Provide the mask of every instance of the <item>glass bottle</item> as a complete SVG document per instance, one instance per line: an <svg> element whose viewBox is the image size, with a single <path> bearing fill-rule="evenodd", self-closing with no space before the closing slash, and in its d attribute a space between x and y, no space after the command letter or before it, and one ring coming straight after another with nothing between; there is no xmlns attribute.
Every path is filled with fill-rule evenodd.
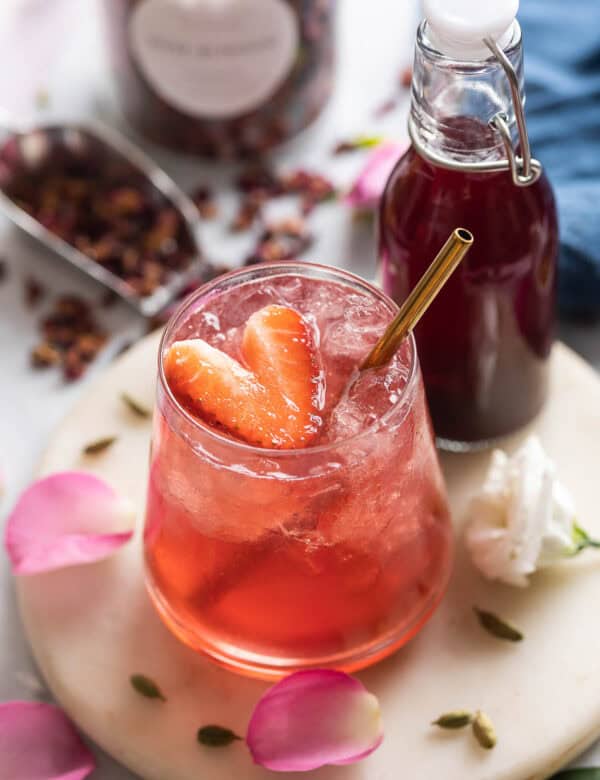
<svg viewBox="0 0 600 780"><path fill-rule="evenodd" d="M113 70L123 111L132 126L151 140L182 152L225 158L257 155L292 137L318 116L332 92L334 65L334 21L336 0L104 0Z"/></svg>
<svg viewBox="0 0 600 780"><path fill-rule="evenodd" d="M388 182L380 205L380 254L384 291L399 303L404 300L452 229L460 225L473 233L476 243L416 328L416 338L435 431L442 447L457 449L478 448L527 424L541 409L547 392L549 356L553 339L558 228L553 192L539 162L531 158L524 118L523 61L521 31L515 19L494 20L497 30L490 35L489 7L466 0L430 0L424 4L427 17L417 32L409 128L412 144L396 166ZM471 4L472 17L466 14L460 27L460 12Z"/></svg>

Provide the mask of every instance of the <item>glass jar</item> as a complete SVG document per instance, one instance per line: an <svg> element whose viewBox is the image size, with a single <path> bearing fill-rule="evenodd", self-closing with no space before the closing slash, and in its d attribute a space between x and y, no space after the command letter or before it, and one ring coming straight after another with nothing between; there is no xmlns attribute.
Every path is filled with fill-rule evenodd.
<svg viewBox="0 0 600 780"><path fill-rule="evenodd" d="M123 112L132 125L149 139L180 151L224 158L257 155L292 137L316 118L329 98L333 85L335 0L105 0L113 65Z"/></svg>

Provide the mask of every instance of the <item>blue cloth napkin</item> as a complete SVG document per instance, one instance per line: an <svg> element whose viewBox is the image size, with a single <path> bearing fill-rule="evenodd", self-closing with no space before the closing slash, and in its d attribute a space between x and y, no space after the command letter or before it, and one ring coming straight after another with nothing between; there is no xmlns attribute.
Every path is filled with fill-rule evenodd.
<svg viewBox="0 0 600 780"><path fill-rule="evenodd" d="M521 0L519 18L523 30L525 58L526 110L532 154L542 162L555 189L560 217L561 249L559 268L559 306L562 314L584 317L600 317L600 0Z"/></svg>

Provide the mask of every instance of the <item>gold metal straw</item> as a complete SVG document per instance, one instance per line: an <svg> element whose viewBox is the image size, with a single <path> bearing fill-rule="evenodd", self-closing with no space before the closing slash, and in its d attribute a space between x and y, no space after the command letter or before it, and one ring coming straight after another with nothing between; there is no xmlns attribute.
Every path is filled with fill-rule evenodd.
<svg viewBox="0 0 600 780"><path fill-rule="evenodd" d="M362 365L360 370L382 366L390 360L407 334L413 329L455 269L473 244L473 235L465 228L456 228L453 232L401 307L398 313L374 347Z"/></svg>

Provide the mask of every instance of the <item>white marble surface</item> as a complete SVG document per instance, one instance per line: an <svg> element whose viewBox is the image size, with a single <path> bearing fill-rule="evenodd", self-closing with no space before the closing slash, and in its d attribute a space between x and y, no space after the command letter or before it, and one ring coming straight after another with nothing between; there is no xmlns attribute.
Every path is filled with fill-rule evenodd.
<svg viewBox="0 0 600 780"><path fill-rule="evenodd" d="M36 316L22 304L22 277L31 272L57 293L76 291L92 297L101 295L101 288L38 248L0 218L0 255L9 262L9 279L0 286L0 371L2 376L0 426L0 471L5 487L0 506L3 518L20 490L27 484L55 426L124 341L144 330L142 321L122 304L105 314L106 327L115 335L110 346L83 381L67 387L53 371L36 373L28 367L28 351L36 340ZM362 131L404 135L404 107L376 124L372 117L373 109L387 98L394 86L400 66L410 60L411 37L414 30L413 0L342 0L340 18L340 62L336 94L321 122L280 154L281 162L292 166L299 163L327 169L341 187L349 182L361 160L357 158L331 160L329 150L336 139ZM59 51L52 70L39 67L39 86L49 91L50 107L37 111L41 121L55 117L99 116L117 124L108 67L105 59L97 6L93 0L73 3L69 29L56 45ZM368 276L374 271L372 234L363 226L353 225L347 211L338 205L323 206L314 217L314 226L320 238L306 257L344 266ZM0 644L0 700L32 697L32 665L16 614L13 589L4 555L0 557L0 619L3 629ZM210 178L221 184L220 202L225 215L235 207L225 188L232 169L202 164L149 148L150 152L186 187ZM252 241L250 237L228 239L222 222L207 227L205 241L208 255L215 260L233 263L242 258ZM600 369L600 328L563 326L563 337ZM133 776L103 756L94 777L104 780L131 780ZM600 765L600 747L583 758L582 763ZM5 70L15 63L3 63L0 51L0 63Z"/></svg>
<svg viewBox="0 0 600 780"><path fill-rule="evenodd" d="M591 554L536 576L528 589L521 590L484 581L467 559L466 548L460 543L447 595L426 628L406 647L358 677L380 699L386 739L373 755L351 767L328 767L306 774L312 780L397 780L400 765L404 776L418 780L542 780L600 735L600 670L597 648L600 632L597 622L588 620L589 606L600 598L599 559ZM141 526L135 540L105 562L19 579L17 591L22 616L37 662L54 694L84 732L146 780L232 780L270 780L272 773L254 764L242 744L222 752L200 750L193 737L199 725L214 721L244 734L253 706L269 684L232 675L185 647L162 625L144 590L141 569ZM41 466L42 474L86 466L135 502L141 518L148 465L149 421L132 420L117 399L122 387L145 403L150 402L159 333L142 340L104 373L56 431ZM600 382L594 370L561 344L552 355L550 397L544 410L529 429L506 439L505 446L512 453L532 430L538 435L576 501L583 523L595 538L600 532L593 464L600 460ZM462 456L447 454L442 458L456 533L460 539L467 504L487 469L489 455L485 452ZM469 740L430 729L432 715L457 707L481 708L493 719L499 746L488 754ZM508 617L524 630L527 639L518 646L502 645L482 632L471 612L473 602ZM139 671L158 681L168 700L166 705L146 702L131 691L126 678ZM91 461L80 454L83 445L106 430L120 430L119 441L106 453ZM587 454L584 466L570 456L575 449ZM281 780L296 778L296 773L282 773ZM526 729L514 728L515 722L527 724Z"/></svg>

